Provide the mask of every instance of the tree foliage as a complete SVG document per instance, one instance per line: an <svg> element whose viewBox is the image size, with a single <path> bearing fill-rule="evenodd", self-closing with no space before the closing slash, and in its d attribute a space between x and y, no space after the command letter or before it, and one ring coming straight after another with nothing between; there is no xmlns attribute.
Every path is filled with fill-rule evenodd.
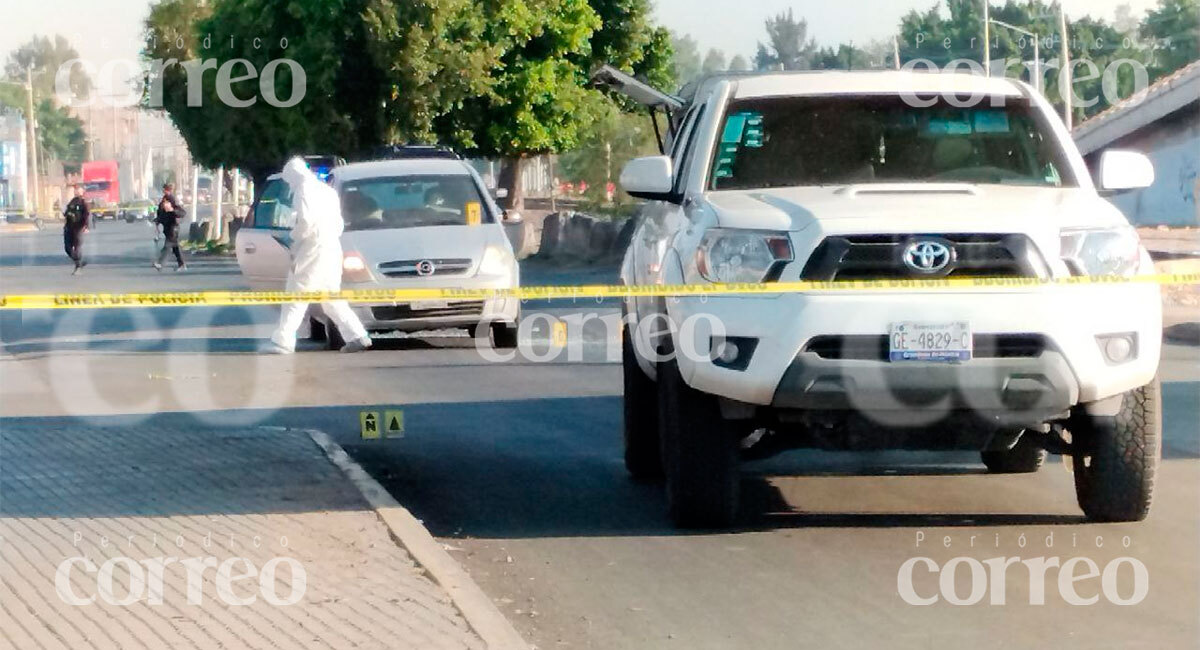
<svg viewBox="0 0 1200 650"><path fill-rule="evenodd" d="M56 76L60 66L73 59L79 58L79 54L62 35L56 35L52 38L48 36L36 36L10 53L4 68L5 76L16 82L24 83L27 76L27 68L32 65L35 97L42 98L55 98ZM77 97L87 97L93 86L91 80L81 66L73 66L69 78L69 85Z"/></svg>
<svg viewBox="0 0 1200 650"><path fill-rule="evenodd" d="M808 36L808 25L805 19L795 19L793 10L789 9L765 20L765 24L768 40L767 44L759 43L756 55L756 67L761 70L780 68L784 70L805 70L812 67L812 60L817 48L815 40Z"/></svg>
<svg viewBox="0 0 1200 650"><path fill-rule="evenodd" d="M149 60L213 60L218 67L238 59L245 60L260 75L274 59L295 60L304 74L304 99L290 108L272 105L261 95L259 75L229 84L234 98L240 102L254 100L250 106L232 105L219 96L216 71L207 71L197 88L190 88L187 71L180 65L167 66L162 73L162 103L198 163L210 167L221 165L243 167L258 181L281 166L288 156L304 153L351 155L380 141L384 124L381 106L382 87L371 65L364 65L367 48L366 26L361 19L366 0L165 0L152 7L146 26L144 57ZM273 90L277 99L286 103L293 95L293 71L287 64L275 67ZM230 69L235 79L249 72L240 62ZM199 93L199 105L189 105L189 90ZM150 78L148 88L158 80Z"/></svg>

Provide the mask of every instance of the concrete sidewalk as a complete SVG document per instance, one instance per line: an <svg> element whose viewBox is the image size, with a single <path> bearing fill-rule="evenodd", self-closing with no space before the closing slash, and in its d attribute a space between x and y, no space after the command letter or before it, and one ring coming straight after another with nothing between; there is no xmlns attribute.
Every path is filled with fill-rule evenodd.
<svg viewBox="0 0 1200 650"><path fill-rule="evenodd" d="M362 494L304 432L262 429L183 430L141 427L103 428L63 425L64 420L0 419L0 648L422 648L481 648L485 647L442 588L429 579L364 499Z"/></svg>

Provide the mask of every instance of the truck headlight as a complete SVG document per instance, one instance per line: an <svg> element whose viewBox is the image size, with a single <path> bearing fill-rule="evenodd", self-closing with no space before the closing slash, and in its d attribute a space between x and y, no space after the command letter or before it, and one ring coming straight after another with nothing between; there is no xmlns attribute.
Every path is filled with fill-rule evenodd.
<svg viewBox="0 0 1200 650"><path fill-rule="evenodd" d="M1061 256L1075 275L1096 276L1130 276L1138 269L1140 258L1140 241L1135 229L1127 225L1108 228L1093 228L1071 229L1061 231Z"/></svg>
<svg viewBox="0 0 1200 650"><path fill-rule="evenodd" d="M776 280L784 264L793 260L793 256L790 241L785 233L714 228L706 232L696 253L696 268L703 278L714 283L753 283Z"/></svg>

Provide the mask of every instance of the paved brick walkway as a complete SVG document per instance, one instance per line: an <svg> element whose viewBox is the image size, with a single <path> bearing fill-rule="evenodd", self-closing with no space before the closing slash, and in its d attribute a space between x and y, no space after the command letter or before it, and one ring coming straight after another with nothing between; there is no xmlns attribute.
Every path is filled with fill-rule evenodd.
<svg viewBox="0 0 1200 650"><path fill-rule="evenodd" d="M0 648L225 648L483 648L483 643L468 627L442 590L424 576L404 549L396 545L361 496L304 433L261 429L207 431L148 428L44 428L29 420L0 420ZM161 594L156 587L155 572L161 573ZM68 604L73 597L89 604Z"/></svg>

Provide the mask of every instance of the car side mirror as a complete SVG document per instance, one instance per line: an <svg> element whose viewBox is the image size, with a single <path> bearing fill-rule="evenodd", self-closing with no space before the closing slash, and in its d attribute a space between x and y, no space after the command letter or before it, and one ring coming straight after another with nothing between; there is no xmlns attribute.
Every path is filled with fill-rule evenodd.
<svg viewBox="0 0 1200 650"><path fill-rule="evenodd" d="M1152 163L1148 157L1138 152L1123 150L1109 150L1102 154L1099 162L1098 185L1100 190L1111 192L1145 188L1153 184L1155 177L1155 171Z"/></svg>
<svg viewBox="0 0 1200 650"><path fill-rule="evenodd" d="M626 164L620 175L619 180L621 187L629 194L634 197L648 200L671 200L671 195L674 184L673 163L670 157L661 155L633 159Z"/></svg>
<svg viewBox="0 0 1200 650"><path fill-rule="evenodd" d="M502 223L513 225L521 223L523 220L522 216L518 212L511 210L504 210L502 213Z"/></svg>
<svg viewBox="0 0 1200 650"><path fill-rule="evenodd" d="M509 193L507 188L495 188L493 191L494 198L499 199L503 199L507 198Z"/></svg>

